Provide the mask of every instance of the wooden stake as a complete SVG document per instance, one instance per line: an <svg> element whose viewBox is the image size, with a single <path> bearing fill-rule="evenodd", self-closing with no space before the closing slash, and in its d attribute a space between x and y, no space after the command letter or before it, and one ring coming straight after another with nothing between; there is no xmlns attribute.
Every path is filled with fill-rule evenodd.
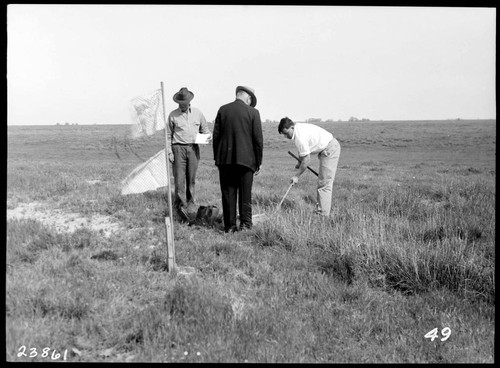
<svg viewBox="0 0 500 368"><path fill-rule="evenodd" d="M173 230L171 218L170 216L166 216L165 219L166 238L167 246L167 271L170 272L175 269L176 265L175 260L175 251L173 234Z"/></svg>
<svg viewBox="0 0 500 368"><path fill-rule="evenodd" d="M167 192L168 202L168 210L169 208L168 216L165 217L166 240L167 244L167 271L172 272L176 268L175 255L175 247L174 240L172 206L171 193L170 164L168 150L169 143L168 138L168 123L166 117L165 102L164 93L163 82L161 82L161 87L163 110L163 116L165 124L165 144L166 166L166 170L168 186Z"/></svg>

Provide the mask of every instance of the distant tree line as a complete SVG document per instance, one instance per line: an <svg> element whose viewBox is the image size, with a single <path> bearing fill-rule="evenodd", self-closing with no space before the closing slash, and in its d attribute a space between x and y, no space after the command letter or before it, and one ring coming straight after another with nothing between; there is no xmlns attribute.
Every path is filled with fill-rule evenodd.
<svg viewBox="0 0 500 368"><path fill-rule="evenodd" d="M363 121L362 122L370 121L370 119L365 118L359 119L355 117L350 117L348 121L351 122Z"/></svg>
<svg viewBox="0 0 500 368"><path fill-rule="evenodd" d="M324 120L320 118L309 118L304 120L304 122L309 123L331 123L335 122L335 120L330 118L325 120ZM356 117L351 117L347 120L350 122L366 122L371 121L371 120L367 118L363 118L359 119ZM277 121L268 119L264 119L263 123L268 124L273 123L277 123ZM338 118L337 122L342 122L343 120ZM215 121L211 121L212 125Z"/></svg>
<svg viewBox="0 0 500 368"><path fill-rule="evenodd" d="M312 123L319 123L324 122L328 123L333 122L335 121L332 119L328 119L324 121L320 118L310 118L305 120L305 122ZM363 118L359 119L356 117L352 117L352 116L347 120L350 122L357 122L359 121L366 122L371 120L367 118ZM338 122L340 122L343 120L339 119Z"/></svg>

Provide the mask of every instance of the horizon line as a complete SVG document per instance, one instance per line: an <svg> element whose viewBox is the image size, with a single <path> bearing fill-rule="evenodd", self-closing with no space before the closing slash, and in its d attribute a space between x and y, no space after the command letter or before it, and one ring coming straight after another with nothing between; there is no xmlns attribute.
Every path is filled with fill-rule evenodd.
<svg viewBox="0 0 500 368"><path fill-rule="evenodd" d="M446 121L473 121L496 120L496 116L495 118L457 118L435 119L368 119L346 120L338 119L340 120L328 119L325 120L312 118L304 120L297 120L294 122L301 123L307 122L316 123L359 123L382 122L413 122ZM61 126L100 125L134 125L134 123L66 123L44 124L7 124L7 127L12 127L16 126L20 127L25 126ZM280 122L277 120L266 119L262 120L262 124L276 123ZM212 121L206 121L209 123L215 123Z"/></svg>

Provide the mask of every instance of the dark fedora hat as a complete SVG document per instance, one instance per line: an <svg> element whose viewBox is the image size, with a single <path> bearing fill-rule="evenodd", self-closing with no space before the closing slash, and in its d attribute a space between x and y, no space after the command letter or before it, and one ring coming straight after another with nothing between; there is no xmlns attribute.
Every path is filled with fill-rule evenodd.
<svg viewBox="0 0 500 368"><path fill-rule="evenodd" d="M173 100L177 103L188 103L194 98L194 94L185 87L182 87L175 95L174 93Z"/></svg>
<svg viewBox="0 0 500 368"><path fill-rule="evenodd" d="M255 107L257 102L257 98L256 97L253 89L249 87L245 86L237 86L236 89L236 93L238 93L238 91L242 90L249 94L251 96L252 100L250 106Z"/></svg>

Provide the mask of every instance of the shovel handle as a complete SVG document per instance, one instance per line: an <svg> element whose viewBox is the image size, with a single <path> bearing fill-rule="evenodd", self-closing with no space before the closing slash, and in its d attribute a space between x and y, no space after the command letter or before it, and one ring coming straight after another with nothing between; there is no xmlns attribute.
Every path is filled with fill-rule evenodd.
<svg viewBox="0 0 500 368"><path fill-rule="evenodd" d="M287 152L298 161L301 162L301 160L290 151ZM318 173L314 170L308 166L307 165L307 169L308 169L317 176L318 176Z"/></svg>
<svg viewBox="0 0 500 368"><path fill-rule="evenodd" d="M278 209L280 208L285 198L294 184L295 183L291 183L288 189L278 205L277 208Z"/></svg>

